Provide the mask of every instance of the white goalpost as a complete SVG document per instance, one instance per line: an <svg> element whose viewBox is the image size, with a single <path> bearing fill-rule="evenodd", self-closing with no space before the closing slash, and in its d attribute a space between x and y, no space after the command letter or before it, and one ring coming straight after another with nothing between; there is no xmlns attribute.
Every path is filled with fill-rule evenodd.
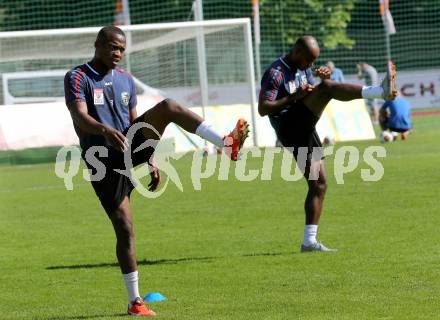
<svg viewBox="0 0 440 320"><path fill-rule="evenodd" d="M215 20L121 26L120 27L130 38L126 51L131 59L124 59L121 67L128 70L138 80L138 88L143 86L152 90L143 90L143 94L160 93L176 100L185 106L201 110L201 114L218 124L217 118L235 117L238 109L249 120L252 130L252 145L259 146L258 130L257 105L251 27L250 18ZM5 75L2 79L1 104L11 103L60 101L63 88L61 75L73 67L84 63L93 57L95 37L100 27L60 29L8 32L0 32L0 74ZM50 81L44 82L46 76L51 77ZM199 56L200 52L204 53L204 57Z"/></svg>

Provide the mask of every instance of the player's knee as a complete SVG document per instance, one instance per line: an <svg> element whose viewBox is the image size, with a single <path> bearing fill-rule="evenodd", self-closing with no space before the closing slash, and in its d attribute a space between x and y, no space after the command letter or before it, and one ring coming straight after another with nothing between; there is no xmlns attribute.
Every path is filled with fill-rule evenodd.
<svg viewBox="0 0 440 320"><path fill-rule="evenodd" d="M310 190L316 195L322 197L324 196L327 190L327 183L325 179L319 179L309 184Z"/></svg>
<svg viewBox="0 0 440 320"><path fill-rule="evenodd" d="M315 192L320 196L324 196L327 190L327 183L322 181L318 181L317 185L316 186L316 190Z"/></svg>
<svg viewBox="0 0 440 320"><path fill-rule="evenodd" d="M128 244L132 243L132 242L134 239L134 235L133 228L131 222L123 221L125 222L121 223L117 231L117 235L118 241L121 241Z"/></svg>
<svg viewBox="0 0 440 320"><path fill-rule="evenodd" d="M111 219L114 226L115 232L117 237L119 241L127 242L128 243L132 241L134 237L134 233L133 228L132 221L123 214L122 214L117 209Z"/></svg>
<svg viewBox="0 0 440 320"><path fill-rule="evenodd" d="M182 113L183 109L183 107L175 101L171 99L164 99L166 100L162 101L163 106L163 110L171 117L173 117Z"/></svg>
<svg viewBox="0 0 440 320"><path fill-rule="evenodd" d="M334 82L335 81L333 81L329 79L323 79L319 85L322 89L327 91L332 90Z"/></svg>

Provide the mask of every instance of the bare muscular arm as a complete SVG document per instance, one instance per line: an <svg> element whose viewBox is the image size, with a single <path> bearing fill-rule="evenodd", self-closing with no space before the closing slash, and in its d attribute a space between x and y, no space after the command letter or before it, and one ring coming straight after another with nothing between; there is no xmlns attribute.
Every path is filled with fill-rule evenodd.
<svg viewBox="0 0 440 320"><path fill-rule="evenodd" d="M75 125L84 131L92 134L101 135L107 138L108 140L116 150L123 152L127 149L127 144L125 136L117 130L109 127L97 121L92 117L88 113L87 104L83 101L72 101L68 106L71 116Z"/></svg>

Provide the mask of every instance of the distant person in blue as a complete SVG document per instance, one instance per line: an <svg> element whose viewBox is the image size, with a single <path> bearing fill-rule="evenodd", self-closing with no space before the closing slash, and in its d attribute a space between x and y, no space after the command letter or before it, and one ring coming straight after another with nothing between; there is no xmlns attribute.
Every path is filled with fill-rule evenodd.
<svg viewBox="0 0 440 320"><path fill-rule="evenodd" d="M296 40L290 51L285 55L275 60L264 73L261 82L261 88L258 105L258 111L261 116L268 116L271 124L275 131L279 142L292 153L307 182L308 189L304 205L305 215L304 238L300 248L301 252L319 251L324 252L337 251L329 248L317 240L318 227L327 188L326 175L321 140L316 130L316 125L322 113L331 99L343 101L365 98L377 98L392 99L396 96L395 85L395 71L391 67L380 86L363 86L355 84L343 83L330 80L330 69L324 66L312 69L314 63L320 55L320 50L317 40L311 36L302 36ZM320 83L315 82L314 75L321 79Z"/></svg>
<svg viewBox="0 0 440 320"><path fill-rule="evenodd" d="M192 133L196 134L220 148L229 147L225 150L234 162L247 136L247 122L241 118L232 132L225 136L220 134L208 123L196 114L172 100L165 99L141 115L137 115L136 106L137 102L135 85L132 76L116 66L124 56L126 45L126 37L122 30L112 25L100 30L94 43L95 53L92 60L69 71L65 77L65 99L72 118L74 127L79 138L82 151L82 157L94 177L98 174L98 169L106 169L100 178L92 179L92 186L113 226L116 237L116 254L128 295L128 315L146 317L154 316L155 312L146 306L139 293L137 263L135 251L135 239L130 202L130 195L134 187L131 179L117 170L129 170L125 164L125 157L130 158L133 166L145 163L149 164L151 180L149 190L154 192L160 181L159 169L153 163L154 148L168 124L173 123ZM136 124L149 125L136 131L132 139L128 142L127 134ZM151 143L143 149L144 142Z"/></svg>
<svg viewBox="0 0 440 320"><path fill-rule="evenodd" d="M342 83L346 81L345 80L343 73L341 69L335 67L335 65L332 61L328 61L326 64L326 66L330 69L331 73L331 75L330 79L334 81Z"/></svg>
<svg viewBox="0 0 440 320"><path fill-rule="evenodd" d="M409 101L403 97L399 93L397 97L393 100L386 100L382 106L380 110L380 115L379 117L380 125L383 131L390 130L388 131L401 133L402 140L406 140L408 135L412 128L411 123L411 106Z"/></svg>

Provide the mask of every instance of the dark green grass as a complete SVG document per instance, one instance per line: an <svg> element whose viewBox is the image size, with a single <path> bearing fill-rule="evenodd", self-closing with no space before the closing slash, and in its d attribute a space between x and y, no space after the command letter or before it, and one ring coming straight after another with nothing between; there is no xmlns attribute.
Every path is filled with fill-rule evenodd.
<svg viewBox="0 0 440 320"><path fill-rule="evenodd" d="M433 319L440 319L440 262L439 165L440 117L415 118L415 133L405 142L400 141L386 145L387 157L381 161L385 170L384 178L377 182L363 182L359 170L369 168L363 161L354 172L344 175L345 185L337 184L333 175L333 156L327 157L329 187L318 237L328 245L340 249L336 254L299 254L304 222L303 201L306 190L305 181L286 182L279 177L280 156L276 157L272 181L238 182L232 170L228 181L217 181L216 176L202 181L202 191L193 191L190 178L190 155L174 163L182 179L184 193L170 185L163 196L155 200L146 199L136 193L132 196L141 292L159 291L168 297L168 301L152 304L160 319ZM28 166L0 167L0 319L125 319L126 295L114 254L114 237L112 229L89 184L77 176L74 191L66 191L61 180L54 175L54 164ZM248 169L261 169L261 158L248 161ZM362 151L377 141L352 143Z"/></svg>

